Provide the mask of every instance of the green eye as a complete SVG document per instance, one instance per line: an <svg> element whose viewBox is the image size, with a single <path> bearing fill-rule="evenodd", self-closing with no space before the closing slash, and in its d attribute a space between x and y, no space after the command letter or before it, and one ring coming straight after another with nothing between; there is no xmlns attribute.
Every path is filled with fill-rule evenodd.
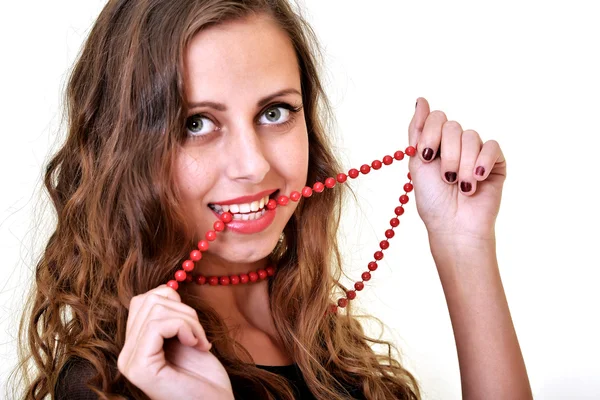
<svg viewBox="0 0 600 400"><path fill-rule="evenodd" d="M272 122L277 122L281 116L282 114L280 108L273 108L269 110L268 110L265 115L266 115L267 119L268 120Z"/></svg>
<svg viewBox="0 0 600 400"><path fill-rule="evenodd" d="M268 109L262 114L261 123L269 125L277 125L283 123L289 120L290 114L290 110L283 106L276 106Z"/></svg>
<svg viewBox="0 0 600 400"><path fill-rule="evenodd" d="M187 118L186 123L186 127L189 136L204 136L210 133L216 129L215 125L210 118L203 116L199 114L195 114Z"/></svg>
<svg viewBox="0 0 600 400"><path fill-rule="evenodd" d="M203 118L198 115L193 115L187 119L186 126L189 131L195 133L201 131L204 124L202 120Z"/></svg>

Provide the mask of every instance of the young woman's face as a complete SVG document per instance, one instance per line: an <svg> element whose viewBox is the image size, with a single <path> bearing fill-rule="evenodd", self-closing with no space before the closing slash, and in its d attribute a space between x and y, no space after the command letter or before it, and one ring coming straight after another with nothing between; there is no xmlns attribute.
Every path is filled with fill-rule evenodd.
<svg viewBox="0 0 600 400"><path fill-rule="evenodd" d="M285 206L268 211L264 202L279 195L289 195L292 190L300 191L306 183L308 163L308 138L302 103L300 73L294 49L289 38L273 21L265 17L254 17L215 26L201 32L193 38L186 55L185 72L186 95L190 106L187 123L188 138L179 154L176 179L184 198L189 217L193 218L200 235L211 229L220 212L228 209L234 216L234 220L210 247L209 252L231 262L247 263L262 259L271 252L297 204L291 201Z"/></svg>

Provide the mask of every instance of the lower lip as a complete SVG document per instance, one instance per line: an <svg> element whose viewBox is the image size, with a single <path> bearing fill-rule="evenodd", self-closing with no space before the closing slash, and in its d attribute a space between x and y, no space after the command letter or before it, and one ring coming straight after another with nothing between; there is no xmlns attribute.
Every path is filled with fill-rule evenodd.
<svg viewBox="0 0 600 400"><path fill-rule="evenodd" d="M276 213L276 209L270 210L265 208L265 214L258 219L252 220L233 220L226 224L227 230L243 234L251 234L261 232L270 226L274 219ZM213 211L216 216L220 218L219 214Z"/></svg>

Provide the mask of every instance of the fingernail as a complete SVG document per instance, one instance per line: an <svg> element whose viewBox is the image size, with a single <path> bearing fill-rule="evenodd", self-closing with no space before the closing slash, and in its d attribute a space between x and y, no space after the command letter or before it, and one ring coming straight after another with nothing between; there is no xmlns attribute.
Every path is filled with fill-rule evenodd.
<svg viewBox="0 0 600 400"><path fill-rule="evenodd" d="M475 173L479 176L483 176L485 172L485 171L484 167L480 166L479 165L476 169Z"/></svg>
<svg viewBox="0 0 600 400"><path fill-rule="evenodd" d="M457 173L453 172L446 172L445 175L446 180L450 183L452 183L456 180L457 176Z"/></svg>
<svg viewBox="0 0 600 400"><path fill-rule="evenodd" d="M424 159L428 161L429 161L433 158L434 154L434 151L430 148L425 148L422 153Z"/></svg>
<svg viewBox="0 0 600 400"><path fill-rule="evenodd" d="M461 189L461 191L466 193L471 191L472 187L472 185L470 182L462 181L460 185Z"/></svg>

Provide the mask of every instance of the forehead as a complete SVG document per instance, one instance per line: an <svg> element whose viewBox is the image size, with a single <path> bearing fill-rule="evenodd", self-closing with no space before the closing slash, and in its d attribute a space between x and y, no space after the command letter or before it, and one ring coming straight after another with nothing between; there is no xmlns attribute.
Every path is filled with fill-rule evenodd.
<svg viewBox="0 0 600 400"><path fill-rule="evenodd" d="M266 16L254 16L241 20L237 20L213 26L198 33L191 41L186 53L185 64L185 75L188 100L213 100L231 104L237 100L242 101L249 96L253 98L262 97L283 88L293 87L300 91L300 75L295 52L291 41L285 32L272 20Z"/></svg>

